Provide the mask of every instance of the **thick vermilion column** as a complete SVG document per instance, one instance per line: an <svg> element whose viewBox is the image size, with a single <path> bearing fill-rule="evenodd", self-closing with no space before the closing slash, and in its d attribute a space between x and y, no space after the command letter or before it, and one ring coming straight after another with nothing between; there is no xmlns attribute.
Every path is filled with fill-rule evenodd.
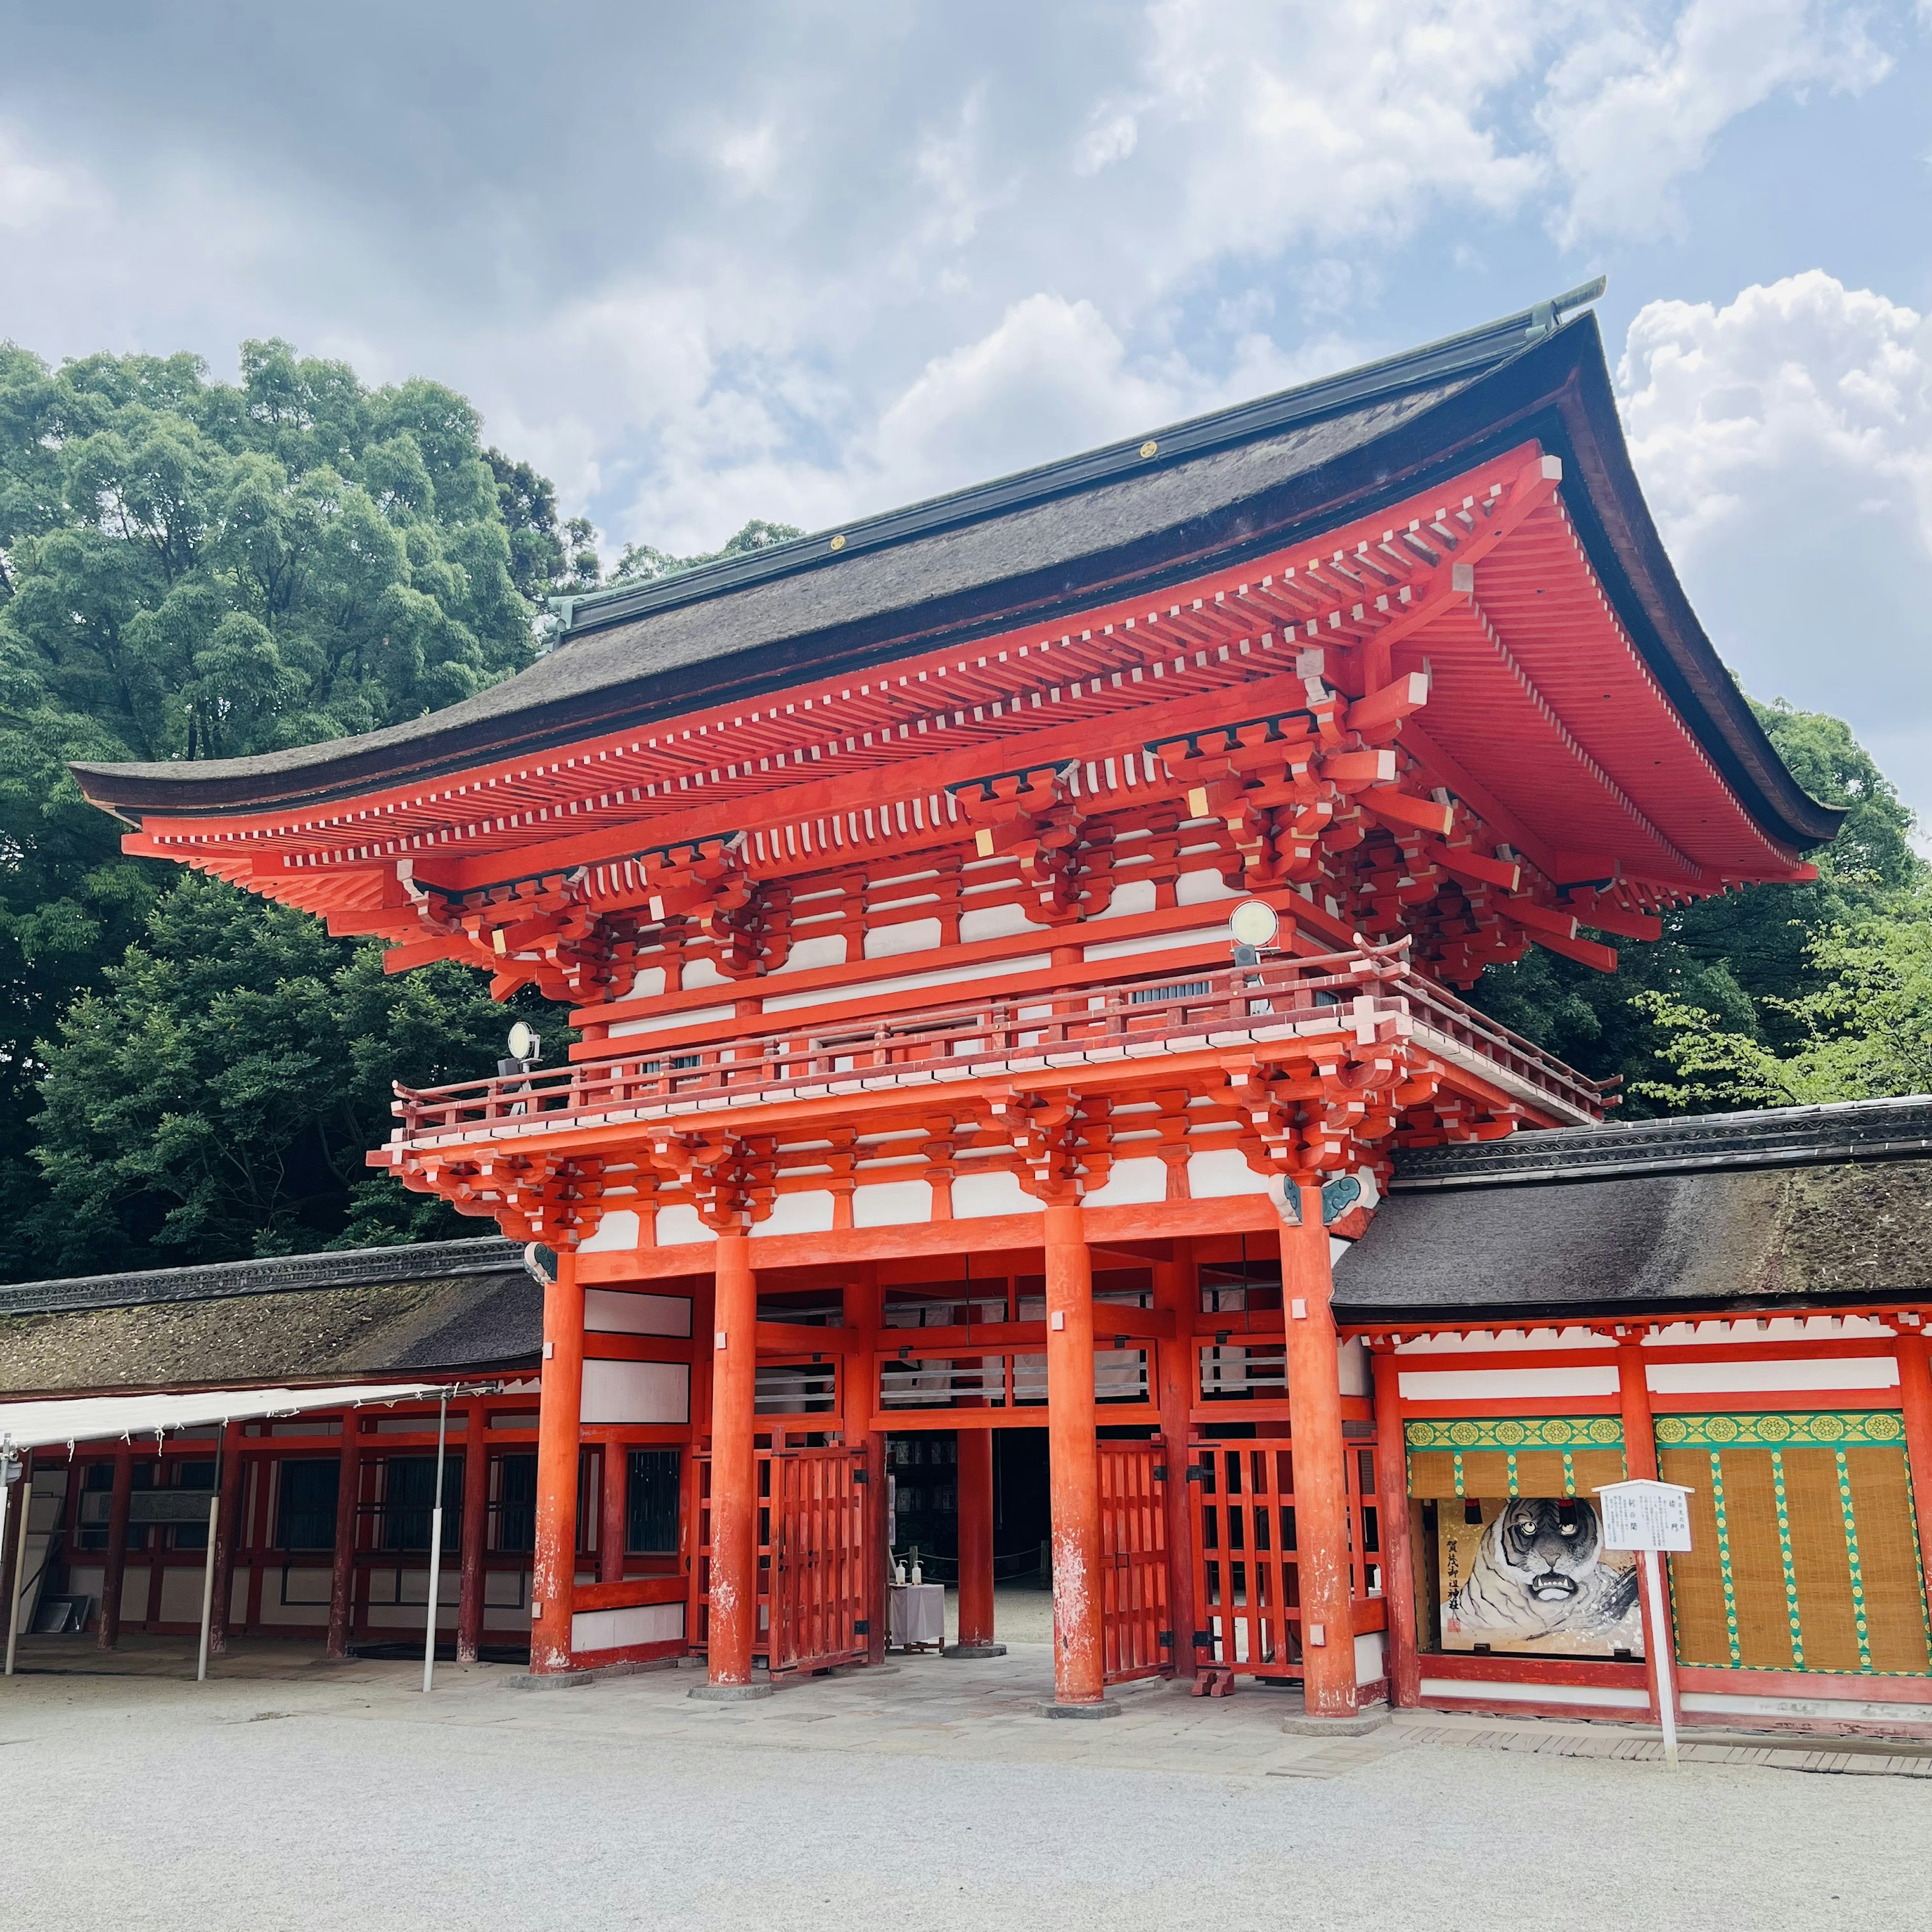
<svg viewBox="0 0 1932 1932"><path fill-rule="evenodd" d="M1331 1306L1332 1274L1318 1184L1299 1187L1300 1224L1282 1228L1281 1248L1286 1376L1289 1400L1306 1711L1310 1717L1352 1718L1358 1709L1346 1495L1336 1334Z"/></svg>
<svg viewBox="0 0 1932 1932"><path fill-rule="evenodd" d="M1400 1406L1399 1361L1393 1354L1380 1351L1372 1355L1377 1429L1376 1456L1381 1549L1385 1604L1390 1703L1400 1708L1419 1705L1420 1678L1413 1549L1411 1534L1406 1448Z"/></svg>
<svg viewBox="0 0 1932 1932"><path fill-rule="evenodd" d="M1628 1342L1618 1346L1619 1396L1624 1441L1624 1456L1627 1478L1656 1480L1659 1475L1654 1420L1642 1350L1638 1342ZM1664 1615L1666 1628L1660 1631L1655 1628L1648 1589L1640 1590L1651 1714L1654 1720L1661 1718L1658 1666L1659 1656L1674 1654L1675 1636L1666 1598Z"/></svg>
<svg viewBox="0 0 1932 1932"><path fill-rule="evenodd" d="M625 1545L627 1534L628 1451L621 1444L607 1442L602 1448L601 1502L598 1537L598 1576L602 1583L622 1582L625 1572Z"/></svg>
<svg viewBox="0 0 1932 1932"><path fill-rule="evenodd" d="M957 1476L958 1572L957 1650L964 1654L994 1650L994 1495L992 1432L985 1427L960 1430L957 1438Z"/></svg>
<svg viewBox="0 0 1932 1932"><path fill-rule="evenodd" d="M1918 1526L1919 1550L1928 1603L1932 1601L1932 1342L1922 1333L1900 1333L1897 1351L1908 1462Z"/></svg>
<svg viewBox="0 0 1932 1932"><path fill-rule="evenodd" d="M758 1619L758 1473L755 1446L756 1288L746 1234L719 1234L716 1244L711 1471L711 1585L707 1662L710 1687L737 1690L750 1685Z"/></svg>
<svg viewBox="0 0 1932 1932"><path fill-rule="evenodd" d="M877 1335L883 1324L883 1294L876 1263L857 1263L842 1294L843 1326L857 1333L860 1344L842 1358L839 1372L842 1410L848 1442L866 1450L868 1485L865 1557L868 1576L864 1598L868 1629L868 1664L884 1664L887 1636L886 1564L892 1532L886 1517L887 1488L884 1434L876 1428Z"/></svg>
<svg viewBox="0 0 1932 1932"><path fill-rule="evenodd" d="M483 1624L484 1588L484 1559L487 1539L488 1469L486 1406L480 1400L467 1405L464 1454L461 1520L460 1536L457 1660L460 1665L476 1663Z"/></svg>
<svg viewBox="0 0 1932 1932"><path fill-rule="evenodd" d="M360 1473L360 1433L357 1412L352 1408L344 1410L340 1420L341 1439L338 1470L338 1489L326 1646L326 1656L336 1661L346 1659L352 1625L356 1546L358 1520Z"/></svg>
<svg viewBox="0 0 1932 1932"><path fill-rule="evenodd" d="M545 1289L532 1593L531 1672L559 1673L571 1668L577 1544L584 1336L584 1302L574 1250L556 1250L556 1279Z"/></svg>
<svg viewBox="0 0 1932 1932"><path fill-rule="evenodd" d="M117 1646L120 1628L131 1495L133 1457L131 1448L124 1446L115 1452L98 1637L99 1648L110 1651Z"/></svg>
<svg viewBox="0 0 1932 1932"><path fill-rule="evenodd" d="M1156 1343L1157 1392L1165 1464L1169 1616L1174 1640L1172 1660L1178 1673L1191 1677L1196 1668L1192 1634L1197 1627L1193 1596L1193 1532L1186 1472L1191 1413L1198 1390L1198 1352L1194 1326L1201 1301L1191 1241L1176 1240L1172 1262L1156 1263L1152 1273L1155 1310L1172 1316L1174 1333Z"/></svg>
<svg viewBox="0 0 1932 1932"><path fill-rule="evenodd" d="M1104 1661L1102 1624L1101 1531L1095 1412L1091 1271L1082 1211L1078 1204L1053 1204L1045 1210L1045 1272L1056 1708L1099 1705L1103 1702Z"/></svg>
<svg viewBox="0 0 1932 1932"><path fill-rule="evenodd" d="M231 1422L224 1428L208 1647L211 1655L226 1653L232 1594L235 1555L239 1528L239 1504L244 1474L242 1426Z"/></svg>

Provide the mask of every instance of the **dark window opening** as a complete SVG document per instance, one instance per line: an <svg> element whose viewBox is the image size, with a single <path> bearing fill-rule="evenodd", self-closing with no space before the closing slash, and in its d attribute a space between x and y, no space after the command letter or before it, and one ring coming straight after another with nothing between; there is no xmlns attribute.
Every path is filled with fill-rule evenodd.
<svg viewBox="0 0 1932 1932"><path fill-rule="evenodd" d="M679 1546L680 1486L680 1452L675 1448L632 1450L628 1457L626 1549L628 1552L646 1555L675 1555Z"/></svg>
<svg viewBox="0 0 1932 1932"><path fill-rule="evenodd" d="M277 1546L286 1551L333 1550L334 1545L340 1462L334 1458L284 1461L280 1464L278 1496Z"/></svg>

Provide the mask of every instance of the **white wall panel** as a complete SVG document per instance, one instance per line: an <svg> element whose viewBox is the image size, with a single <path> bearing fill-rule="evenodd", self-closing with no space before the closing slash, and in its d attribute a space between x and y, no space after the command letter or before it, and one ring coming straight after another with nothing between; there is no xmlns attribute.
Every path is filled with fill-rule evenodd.
<svg viewBox="0 0 1932 1932"><path fill-rule="evenodd" d="M585 1289L585 1328L590 1332L631 1334L685 1337L692 1334L692 1302L688 1298L593 1287Z"/></svg>
<svg viewBox="0 0 1932 1932"><path fill-rule="evenodd" d="M593 1358L584 1362L581 1420L586 1424L685 1424L689 1420L689 1367L682 1363L634 1362Z"/></svg>

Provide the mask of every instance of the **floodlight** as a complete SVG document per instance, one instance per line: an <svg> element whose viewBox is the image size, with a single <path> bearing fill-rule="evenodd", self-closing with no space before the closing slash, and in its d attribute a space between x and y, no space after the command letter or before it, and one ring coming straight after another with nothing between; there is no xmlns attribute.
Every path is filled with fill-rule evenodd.
<svg viewBox="0 0 1932 1932"><path fill-rule="evenodd" d="M509 1056L514 1060L528 1061L535 1060L541 1052L541 1037L526 1021L519 1020L512 1025L508 1035L508 1046Z"/></svg>
<svg viewBox="0 0 1932 1932"><path fill-rule="evenodd" d="M1274 908L1264 902L1252 899L1243 902L1233 909L1229 921L1230 936L1237 944L1246 947L1263 948L1273 943L1279 928L1279 919Z"/></svg>

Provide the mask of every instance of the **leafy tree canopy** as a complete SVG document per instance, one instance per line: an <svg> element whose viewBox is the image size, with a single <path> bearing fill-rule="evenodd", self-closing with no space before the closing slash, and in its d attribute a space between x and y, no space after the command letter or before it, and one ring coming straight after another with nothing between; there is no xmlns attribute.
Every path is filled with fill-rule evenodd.
<svg viewBox="0 0 1932 1932"><path fill-rule="evenodd" d="M754 518L748 521L717 551L678 558L647 544L627 542L608 578L610 584L650 583L704 565L790 542L806 534L800 527Z"/></svg>

